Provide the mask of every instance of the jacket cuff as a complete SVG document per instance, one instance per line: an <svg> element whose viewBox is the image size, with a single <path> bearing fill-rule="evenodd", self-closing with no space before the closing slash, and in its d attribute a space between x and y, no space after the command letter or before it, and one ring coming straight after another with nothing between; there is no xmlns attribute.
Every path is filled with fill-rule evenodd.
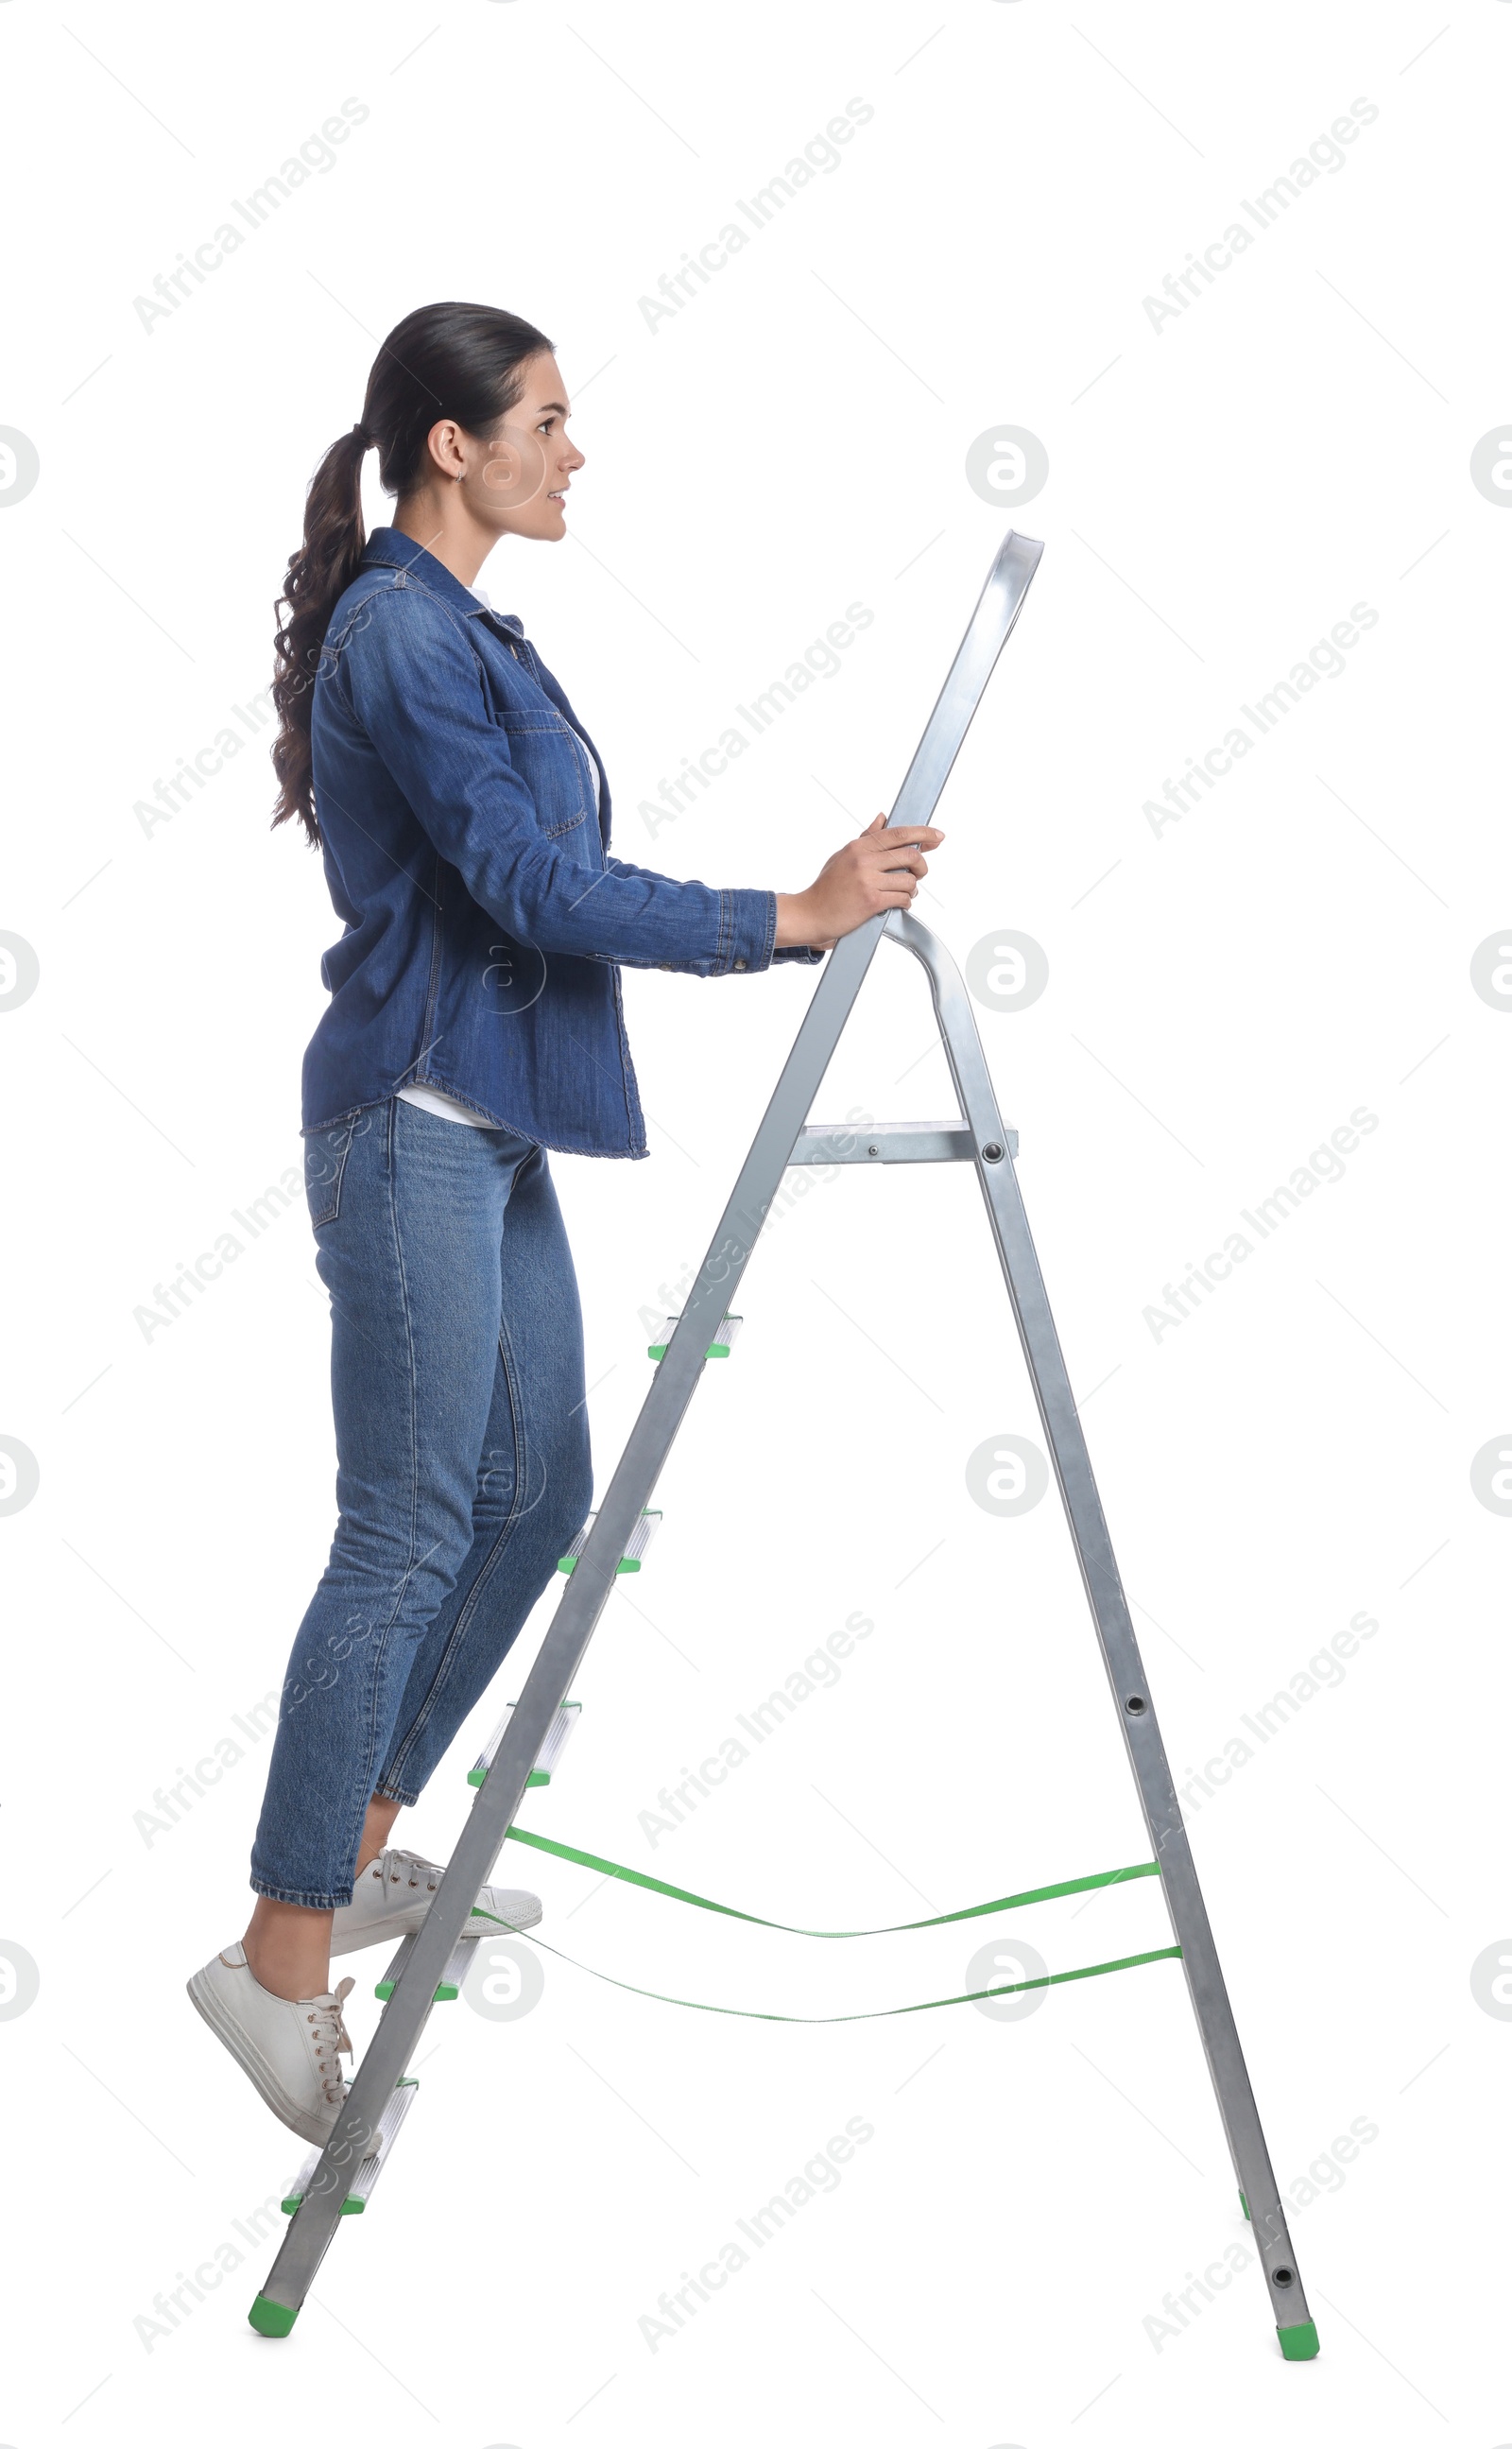
<svg viewBox="0 0 1512 2449"><path fill-rule="evenodd" d="M736 889L721 893L719 973L752 973L765 970L773 961L776 918L776 897L773 891Z"/></svg>

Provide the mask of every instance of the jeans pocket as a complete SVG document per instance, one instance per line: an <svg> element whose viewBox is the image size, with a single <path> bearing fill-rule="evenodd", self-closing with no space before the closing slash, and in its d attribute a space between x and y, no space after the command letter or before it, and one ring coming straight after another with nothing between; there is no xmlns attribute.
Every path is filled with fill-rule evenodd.
<svg viewBox="0 0 1512 2449"><path fill-rule="evenodd" d="M312 1225L317 1229L335 1220L339 1212L342 1178L355 1130L356 1117L304 1134L304 1161L305 1187Z"/></svg>

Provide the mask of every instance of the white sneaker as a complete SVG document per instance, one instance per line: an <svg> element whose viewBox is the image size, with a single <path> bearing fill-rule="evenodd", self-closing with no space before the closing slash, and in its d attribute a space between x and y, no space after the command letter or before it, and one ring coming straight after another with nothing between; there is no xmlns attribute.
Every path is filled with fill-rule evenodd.
<svg viewBox="0 0 1512 2449"><path fill-rule="evenodd" d="M308 2142L323 2146L332 2132L350 2088L339 2073L338 2054L353 2054L343 2019L342 2005L355 1983L347 1976L334 1992L293 2002L264 1989L252 1974L240 1942L224 1950L187 1981L188 1996L202 2018L232 2054L278 2118Z"/></svg>
<svg viewBox="0 0 1512 2449"><path fill-rule="evenodd" d="M382 1941L396 1941L420 1928L439 1885L446 1867L394 1847L378 1856L354 1880L352 1903L334 1911L331 1955L352 1952ZM542 1900L528 1892L483 1886L461 1936L471 1938L497 1936L502 1932L529 1928L543 1918Z"/></svg>

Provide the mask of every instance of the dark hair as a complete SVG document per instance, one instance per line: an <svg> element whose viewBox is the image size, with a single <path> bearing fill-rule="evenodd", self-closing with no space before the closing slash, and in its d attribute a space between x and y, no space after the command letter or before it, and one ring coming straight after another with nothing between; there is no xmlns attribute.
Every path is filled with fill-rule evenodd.
<svg viewBox="0 0 1512 2449"><path fill-rule="evenodd" d="M440 418L453 418L471 434L486 435L523 395L522 365L554 344L530 323L501 309L451 301L424 306L404 318L383 341L370 375L360 421L324 453L308 489L302 545L290 556L278 611L272 699L280 724L271 751L279 786L273 824L298 816L313 847L320 841L313 787L311 731L313 691L332 611L360 566L366 537L361 510L360 471L368 448L377 449L379 481L385 492L402 500L421 484L427 469L427 434Z"/></svg>

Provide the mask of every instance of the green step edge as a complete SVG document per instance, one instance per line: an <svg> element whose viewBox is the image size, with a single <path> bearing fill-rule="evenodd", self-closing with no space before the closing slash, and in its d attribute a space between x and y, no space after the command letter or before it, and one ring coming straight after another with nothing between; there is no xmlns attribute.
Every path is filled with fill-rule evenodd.
<svg viewBox="0 0 1512 2449"><path fill-rule="evenodd" d="M279 2317L283 2325L268 2331L268 2335L285 2335L296 2316L294 2310L274 2304L259 2295L249 2317L259 2329L265 2325L258 2319L258 2306L263 2306L268 2314ZM341 2205L341 2216L361 2214L366 2208L365 2201L349 2195ZM285 2214L291 2216L297 2210L303 2199L302 2194L294 2194L283 2199L280 2208ZM401 2076L394 2089L418 2088L418 2077ZM447 1994L455 1998L455 1989Z"/></svg>
<svg viewBox="0 0 1512 2449"><path fill-rule="evenodd" d="M1315 2324L1310 2320L1297 2324L1285 2326L1277 2324L1277 2334L1283 2358L1288 2361L1310 2361L1319 2354L1319 2341Z"/></svg>
<svg viewBox="0 0 1512 2449"><path fill-rule="evenodd" d="M618 1573L638 1572L641 1569L641 1560L637 1558L621 1557L616 1569ZM577 1556L565 1556L558 1560L558 1571L570 1575L578 1560Z"/></svg>
<svg viewBox="0 0 1512 2449"><path fill-rule="evenodd" d="M433 1994L433 2004L453 2001L459 1996L458 1985L443 1982L438 1985ZM392 1996L396 1984L386 1978L374 1986L374 1996L386 2002Z"/></svg>
<svg viewBox="0 0 1512 2449"><path fill-rule="evenodd" d="M1249 2207L1244 2192L1240 2189L1238 2196L1245 2220L1250 2221Z"/></svg>
<svg viewBox="0 0 1512 2449"><path fill-rule="evenodd" d="M290 2333L297 2316L298 2307L290 2307L275 2302L260 2293L255 2299L248 2315L251 2325L262 2335L271 2338L283 2338Z"/></svg>
<svg viewBox="0 0 1512 2449"><path fill-rule="evenodd" d="M550 1772L532 1768L526 1780L527 1789L544 1786L550 1783ZM480 1787L486 1781L488 1770L475 1767L468 1772L468 1782L471 1786Z"/></svg>
<svg viewBox="0 0 1512 2449"><path fill-rule="evenodd" d="M731 1346L716 1343L706 1347L705 1359L723 1359L731 1357ZM647 1345L648 1357L657 1361L664 1358L667 1347L665 1343Z"/></svg>

